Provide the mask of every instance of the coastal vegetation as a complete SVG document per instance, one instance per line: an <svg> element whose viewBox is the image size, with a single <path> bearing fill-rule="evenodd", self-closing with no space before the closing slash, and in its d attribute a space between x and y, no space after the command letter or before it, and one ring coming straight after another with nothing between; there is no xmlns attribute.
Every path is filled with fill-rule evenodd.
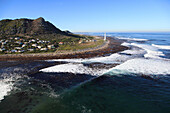
<svg viewBox="0 0 170 113"><path fill-rule="evenodd" d="M63 50L67 50L74 51L87 49L96 47L103 44L104 41L100 39L94 40L95 39L91 40L87 40L87 39L83 42L82 43L80 39L79 43L73 43L59 46L58 51Z"/></svg>
<svg viewBox="0 0 170 113"><path fill-rule="evenodd" d="M38 38L30 38L15 36L16 37L2 38L1 37L0 44L0 54L12 54L29 53L41 53L56 52L73 51L85 49L97 47L97 46L102 45L103 41L104 40L98 39L97 39L90 37L86 36L85 38L77 38L69 37L61 39L47 39L43 40Z"/></svg>

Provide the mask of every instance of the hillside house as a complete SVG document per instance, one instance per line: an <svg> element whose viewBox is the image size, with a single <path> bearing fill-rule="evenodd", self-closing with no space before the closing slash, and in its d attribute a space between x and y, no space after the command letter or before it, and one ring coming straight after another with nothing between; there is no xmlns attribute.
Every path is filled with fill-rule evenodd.
<svg viewBox="0 0 170 113"><path fill-rule="evenodd" d="M53 45L48 45L49 50L50 49L55 48L55 46Z"/></svg>
<svg viewBox="0 0 170 113"><path fill-rule="evenodd" d="M37 48L41 49L41 46L37 46Z"/></svg>
<svg viewBox="0 0 170 113"><path fill-rule="evenodd" d="M37 44L32 44L33 47L37 47Z"/></svg>
<svg viewBox="0 0 170 113"><path fill-rule="evenodd" d="M59 42L60 46L61 45L65 44L63 42Z"/></svg>
<svg viewBox="0 0 170 113"><path fill-rule="evenodd" d="M45 48L41 48L41 51L47 51L49 49Z"/></svg>

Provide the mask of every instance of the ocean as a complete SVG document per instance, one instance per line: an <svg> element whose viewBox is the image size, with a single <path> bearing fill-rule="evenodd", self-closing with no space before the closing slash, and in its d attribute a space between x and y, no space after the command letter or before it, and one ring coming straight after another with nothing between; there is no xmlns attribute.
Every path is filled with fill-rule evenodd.
<svg viewBox="0 0 170 113"><path fill-rule="evenodd" d="M57 59L42 61L17 63L19 62L15 61L1 62L0 71L0 113L73 113L170 113L170 33L124 33L108 32L107 36L118 39L123 41L122 45L130 48L124 51L100 57L85 59ZM95 36L103 36L104 33L78 33Z"/></svg>

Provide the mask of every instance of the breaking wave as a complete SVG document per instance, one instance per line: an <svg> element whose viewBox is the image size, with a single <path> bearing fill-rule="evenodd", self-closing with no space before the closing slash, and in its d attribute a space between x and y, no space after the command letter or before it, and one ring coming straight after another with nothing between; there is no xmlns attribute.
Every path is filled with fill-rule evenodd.
<svg viewBox="0 0 170 113"><path fill-rule="evenodd" d="M139 41L149 41L147 39L143 39L133 38L121 37L117 37L115 38L126 40Z"/></svg>
<svg viewBox="0 0 170 113"><path fill-rule="evenodd" d="M82 64L79 64L69 63L67 64L63 64L50 67L39 70L42 72L65 72L79 74L88 74L96 76L99 75L101 75L108 70L104 69L94 69L87 67Z"/></svg>
<svg viewBox="0 0 170 113"><path fill-rule="evenodd" d="M146 54L143 56L146 58L151 58L164 59L159 56L165 56L161 50L160 52L158 48L151 45L144 44L130 43L125 42L125 43L122 44L122 45L130 47L131 46L135 46L140 48L144 50L145 50Z"/></svg>
<svg viewBox="0 0 170 113"><path fill-rule="evenodd" d="M170 46L166 45L159 45L153 44L151 45L160 49L165 49L169 50L170 48Z"/></svg>
<svg viewBox="0 0 170 113"><path fill-rule="evenodd" d="M108 74L112 75L126 73L131 73L146 75L169 75L170 73L170 61L154 59L149 59L139 58L135 58L137 59L133 59L126 61L126 62L119 65L109 70L107 73Z"/></svg>

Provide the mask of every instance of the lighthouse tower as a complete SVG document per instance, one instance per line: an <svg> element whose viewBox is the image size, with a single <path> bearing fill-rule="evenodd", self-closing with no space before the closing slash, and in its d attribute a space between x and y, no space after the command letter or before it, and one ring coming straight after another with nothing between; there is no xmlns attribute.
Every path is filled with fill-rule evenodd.
<svg viewBox="0 0 170 113"><path fill-rule="evenodd" d="M104 40L105 42L107 37L106 36L106 32L104 35Z"/></svg>

